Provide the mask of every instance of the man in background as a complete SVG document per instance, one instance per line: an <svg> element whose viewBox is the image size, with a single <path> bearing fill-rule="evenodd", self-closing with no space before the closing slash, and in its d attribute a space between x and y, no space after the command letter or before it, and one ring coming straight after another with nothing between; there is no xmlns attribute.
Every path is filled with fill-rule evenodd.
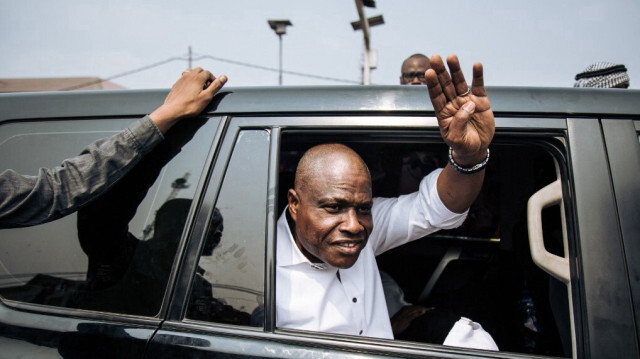
<svg viewBox="0 0 640 359"><path fill-rule="evenodd" d="M417 53L410 56L403 61L401 69L400 84L403 85L426 85L425 74L426 70L431 68L429 59L427 56L420 53Z"/></svg>

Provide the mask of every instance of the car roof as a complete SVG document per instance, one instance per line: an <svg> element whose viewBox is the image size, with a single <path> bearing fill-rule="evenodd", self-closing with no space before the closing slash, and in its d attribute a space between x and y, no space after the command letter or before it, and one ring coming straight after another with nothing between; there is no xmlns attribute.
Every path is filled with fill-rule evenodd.
<svg viewBox="0 0 640 359"><path fill-rule="evenodd" d="M434 110L429 100L426 86L337 86L225 87L205 110L212 114L250 115L315 114L320 115L343 114L376 114L413 115L417 114L432 115ZM498 115L524 115L573 117L598 116L621 117L626 118L640 116L640 90L616 89L516 87L487 87L493 110ZM94 116L104 117L113 116L139 116L150 112L163 102L169 89L161 90L130 90L16 93L0 94L0 121L24 119L59 118L68 118Z"/></svg>

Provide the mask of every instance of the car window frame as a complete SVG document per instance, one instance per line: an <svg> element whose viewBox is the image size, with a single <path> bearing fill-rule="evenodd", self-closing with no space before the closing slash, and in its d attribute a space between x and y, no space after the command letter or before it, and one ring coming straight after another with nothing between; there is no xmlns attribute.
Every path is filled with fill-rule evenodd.
<svg viewBox="0 0 640 359"><path fill-rule="evenodd" d="M560 117L540 118L496 117L496 134L493 142L513 143L513 139L517 139L520 143L525 142L543 148L553 157L562 180L563 194L563 203L567 217L572 219L575 215L570 199L571 185L566 134L566 120ZM345 136L345 127L350 130L348 137L355 133L361 132L368 135L367 141L378 132L398 131L400 135L409 132L420 132L420 134L411 134L410 137L423 137L429 141L438 142L442 141L436 119L432 117L420 118L423 124L417 127L409 126L402 121L407 118L399 117L382 117L386 119L391 119L393 123L386 122L384 127L370 125L371 117L357 116L331 117L328 125L318 125L322 117L293 117L279 122L281 132L288 131L338 133ZM320 337L335 340L352 340L356 342L377 343L387 346L398 346L392 343L402 343L398 347L430 349L439 348L452 349L439 345L393 340L388 342L384 339L342 335L283 328L276 328L273 322L274 333L281 333L308 338L312 341ZM567 239L570 258L575 258L576 249L574 237L575 229L570 221L565 221ZM579 325L579 321L573 315L581 305L577 297L573 294L570 301L572 336L572 342L575 337L573 328ZM572 277L571 286L578 285L576 273L575 260L570 260ZM271 309L275 314L275 297ZM374 122L379 123L380 117L374 117ZM305 126L308 121L316 125L312 126ZM413 118L406 122L413 123L417 118ZM452 348L456 350L466 350L461 348ZM365 123L359 123L366 117ZM537 131L529 131L534 127ZM510 354L523 354L510 352ZM291 124L292 119L296 124ZM275 267L273 271L275 277Z"/></svg>
<svg viewBox="0 0 640 359"><path fill-rule="evenodd" d="M191 207L195 209L188 219L188 227L183 235L187 238L181 242L177 260L177 269L173 271L169 279L170 289L166 294L166 307L162 317L166 320L177 320L184 317L186 310L193 277L195 273L199 259L199 255L208 230L209 220L213 214L215 200L222 183L224 172L220 173L219 159L224 162L225 171L234 145L225 146L229 141L222 141L226 133L230 117L222 115L217 129L212 139L211 147L207 156L205 167L199 180L196 192L198 196L194 197L195 204Z"/></svg>

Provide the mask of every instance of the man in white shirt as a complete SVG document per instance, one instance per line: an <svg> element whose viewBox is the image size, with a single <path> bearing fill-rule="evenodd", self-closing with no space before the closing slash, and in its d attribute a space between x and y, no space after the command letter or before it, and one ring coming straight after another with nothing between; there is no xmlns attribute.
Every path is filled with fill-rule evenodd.
<svg viewBox="0 0 640 359"><path fill-rule="evenodd" d="M438 54L431 57L431 68L424 74L444 141L450 146L450 163L443 169L436 170L423 179L418 192L396 198L372 198L371 178L365 163L354 151L343 145L329 144L314 147L305 153L298 166L294 186L288 193L288 206L279 220L277 228L276 289L277 323L279 327L388 338L393 336L375 256L385 251L443 228L453 228L463 223L468 209L481 189L489 154L488 147L494 135L494 119L484 86L482 64L474 64L472 88L467 86L456 56L452 55L447 60L451 76Z"/></svg>

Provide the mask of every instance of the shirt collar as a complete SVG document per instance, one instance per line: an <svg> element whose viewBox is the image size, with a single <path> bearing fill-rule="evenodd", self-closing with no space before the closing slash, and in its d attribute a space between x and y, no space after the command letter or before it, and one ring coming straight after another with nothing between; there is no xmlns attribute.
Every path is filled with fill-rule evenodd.
<svg viewBox="0 0 640 359"><path fill-rule="evenodd" d="M287 221L287 216L288 206L287 206L277 222L277 265L280 267L285 267L301 265L307 266L319 270L323 270L336 269L325 263L313 263L309 261L299 249L295 242L290 228Z"/></svg>

